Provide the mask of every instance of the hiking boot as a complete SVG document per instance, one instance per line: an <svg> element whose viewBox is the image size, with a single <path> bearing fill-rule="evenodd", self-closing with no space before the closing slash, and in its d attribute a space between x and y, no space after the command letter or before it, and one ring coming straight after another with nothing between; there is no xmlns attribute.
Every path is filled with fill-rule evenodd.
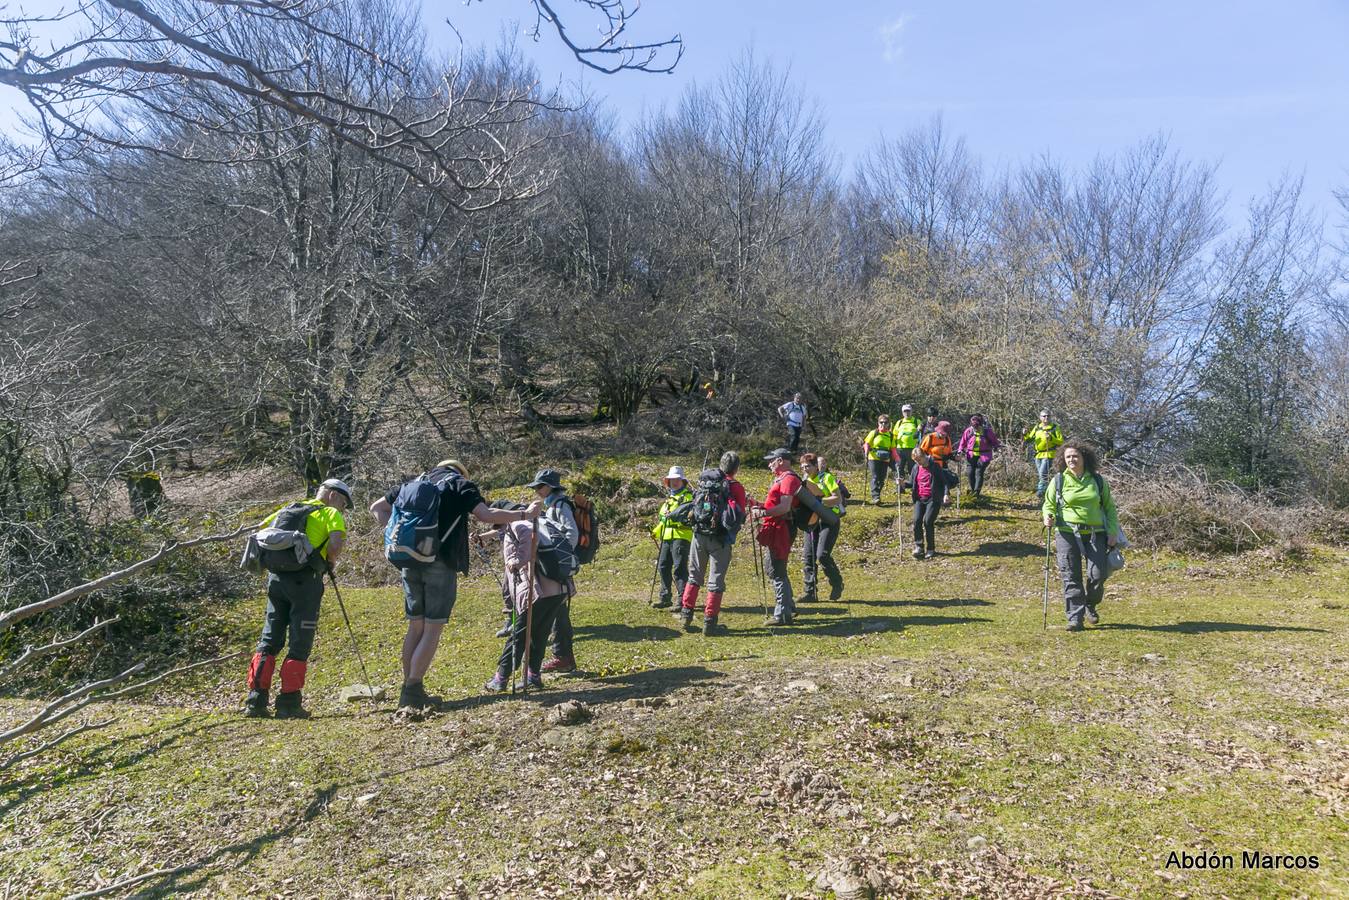
<svg viewBox="0 0 1349 900"><path fill-rule="evenodd" d="M574 657L570 656L564 657L553 657L543 664L541 668L542 672L553 674L566 674L576 671L576 666Z"/></svg>
<svg viewBox="0 0 1349 900"><path fill-rule="evenodd" d="M922 559L923 557L923 551L921 547L915 546L911 554L915 560Z"/></svg>
<svg viewBox="0 0 1349 900"><path fill-rule="evenodd" d="M1084 630L1084 626L1080 623L1070 623L1066 627L1066 632L1080 632Z"/></svg>
<svg viewBox="0 0 1349 900"><path fill-rule="evenodd" d="M527 687L537 689L543 689L545 686L540 674L537 672L531 671L527 674L525 682Z"/></svg>
<svg viewBox="0 0 1349 900"><path fill-rule="evenodd" d="M842 586L832 587L831 589L828 602L833 603L838 601L842 598L844 590Z"/></svg>
<svg viewBox="0 0 1349 900"><path fill-rule="evenodd" d="M703 636L713 636L725 633L726 629L718 623L718 616L714 615L705 617L702 630Z"/></svg>
<svg viewBox="0 0 1349 900"><path fill-rule="evenodd" d="M798 599L797 603L813 603L818 602L818 597L816 593L812 592L803 595Z"/></svg>
<svg viewBox="0 0 1349 900"><path fill-rule="evenodd" d="M310 717L310 712L302 707L302 695L300 691L278 693L275 702L275 719L306 719Z"/></svg>
<svg viewBox="0 0 1349 900"><path fill-rule="evenodd" d="M936 555L934 550L929 549L925 553L923 559L928 560L933 559Z"/></svg>
<svg viewBox="0 0 1349 900"><path fill-rule="evenodd" d="M792 625L792 618L789 616L779 616L775 615L767 618L763 624L767 627L783 627Z"/></svg>
<svg viewBox="0 0 1349 900"><path fill-rule="evenodd" d="M484 686L484 691L490 693L504 693L508 688L509 676L499 671ZM400 701L400 706L404 705Z"/></svg>
<svg viewBox="0 0 1349 900"><path fill-rule="evenodd" d="M405 682L400 691L399 708L411 707L417 709L436 706L440 703L442 698L438 696L428 695L425 691L423 681Z"/></svg>
<svg viewBox="0 0 1349 900"><path fill-rule="evenodd" d="M243 707L243 716L249 718L260 718L268 716L268 694L254 689L248 694Z"/></svg>
<svg viewBox="0 0 1349 900"><path fill-rule="evenodd" d="M673 600L669 598L660 598L651 605L654 609L663 609L673 607Z"/></svg>
<svg viewBox="0 0 1349 900"><path fill-rule="evenodd" d="M687 630L691 628L694 615L694 611L691 609L683 608L679 614L680 624L682 629Z"/></svg>
<svg viewBox="0 0 1349 900"><path fill-rule="evenodd" d="M1099 615L1094 607L1087 607L1085 614L1086 623L1093 625L1093 626L1099 624L1100 620Z"/></svg>
<svg viewBox="0 0 1349 900"><path fill-rule="evenodd" d="M507 616L501 628L495 633L495 637L500 638L505 638L510 636L513 630L513 622L511 618Z"/></svg>

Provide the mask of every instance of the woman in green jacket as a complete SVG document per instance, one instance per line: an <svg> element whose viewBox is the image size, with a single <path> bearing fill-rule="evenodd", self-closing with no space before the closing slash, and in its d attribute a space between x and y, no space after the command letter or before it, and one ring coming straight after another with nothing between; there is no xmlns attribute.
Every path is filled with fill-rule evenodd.
<svg viewBox="0 0 1349 900"><path fill-rule="evenodd" d="M1063 581L1068 631L1082 631L1084 620L1093 625L1100 623L1097 608L1103 597L1105 581L1109 573L1106 557L1118 541L1119 531L1117 511L1108 483L1097 472L1097 458L1093 448L1076 441L1069 441L1060 446L1055 461L1056 475L1047 488L1042 507L1044 528L1054 530L1058 565Z"/></svg>

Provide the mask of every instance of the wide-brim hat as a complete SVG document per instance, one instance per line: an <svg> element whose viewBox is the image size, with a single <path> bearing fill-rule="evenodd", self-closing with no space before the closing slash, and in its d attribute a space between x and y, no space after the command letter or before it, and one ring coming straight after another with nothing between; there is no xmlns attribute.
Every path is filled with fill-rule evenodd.
<svg viewBox="0 0 1349 900"><path fill-rule="evenodd" d="M540 486L548 486L554 489L561 489L561 474L556 470L549 468L545 468L538 471L533 481L525 486L531 488L536 488Z"/></svg>
<svg viewBox="0 0 1349 900"><path fill-rule="evenodd" d="M682 466L674 465L669 470L662 480L668 482L677 479L683 481L688 481Z"/></svg>
<svg viewBox="0 0 1349 900"><path fill-rule="evenodd" d="M346 499L348 506L352 505L353 501L351 488L342 480L335 478L329 478L322 482L321 487L327 488L341 494Z"/></svg>
<svg viewBox="0 0 1349 900"><path fill-rule="evenodd" d="M766 461L771 461L777 459L784 459L790 462L794 459L794 455L791 450L784 448L777 448L762 458Z"/></svg>

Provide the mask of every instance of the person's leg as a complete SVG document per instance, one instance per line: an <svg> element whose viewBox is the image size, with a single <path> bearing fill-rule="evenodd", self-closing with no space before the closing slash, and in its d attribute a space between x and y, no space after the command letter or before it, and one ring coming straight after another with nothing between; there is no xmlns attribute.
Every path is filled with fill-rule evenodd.
<svg viewBox="0 0 1349 900"><path fill-rule="evenodd" d="M820 526L817 542L816 557L831 587L829 600L833 602L841 598L844 588L843 578L832 554L842 523L836 526Z"/></svg>
<svg viewBox="0 0 1349 900"><path fill-rule="evenodd" d="M923 525L927 543L926 555L935 554L935 522L940 512L941 504L934 498L926 502L923 519Z"/></svg>
<svg viewBox="0 0 1349 900"><path fill-rule="evenodd" d="M696 606L699 590L703 583L708 571L709 557L709 543L712 539L706 535L695 534L690 551L688 582L675 611L676 616L691 615Z"/></svg>
<svg viewBox="0 0 1349 900"><path fill-rule="evenodd" d="M1064 587L1065 611L1069 628L1082 628L1086 607L1085 601L1086 597L1083 582L1083 562L1076 536L1055 530L1056 557Z"/></svg>
<svg viewBox="0 0 1349 900"><path fill-rule="evenodd" d="M803 583L802 602L811 602L817 599L817 566L815 552L819 534L818 527L806 529L803 544L802 558L803 562Z"/></svg>
<svg viewBox="0 0 1349 900"><path fill-rule="evenodd" d="M410 679L412 658L423 635L425 610L425 583L420 569L404 568L401 572L407 627L402 645L401 664L404 683Z"/></svg>
<svg viewBox="0 0 1349 900"><path fill-rule="evenodd" d="M268 600L260 639L249 666L246 683L248 694L245 703L245 714L254 717L265 715L277 656L284 645L290 618L290 602L277 576L269 575L267 585Z"/></svg>
<svg viewBox="0 0 1349 900"><path fill-rule="evenodd" d="M569 672L574 666L574 631L570 615L570 597L562 601L555 617L552 629L552 653L555 659L562 663L561 668L566 668ZM554 670L560 669L555 666Z"/></svg>
<svg viewBox="0 0 1349 900"><path fill-rule="evenodd" d="M924 516L931 501L915 498L913 502L912 525L912 531L914 547L913 554L915 558L921 556L924 549Z"/></svg>
<svg viewBox="0 0 1349 900"><path fill-rule="evenodd" d="M873 503L879 503L880 497L883 489L885 474L885 464L883 460L868 459L868 463L870 478L870 489L871 499Z"/></svg>
<svg viewBox="0 0 1349 900"><path fill-rule="evenodd" d="M659 544L657 563L657 572L661 584L658 605L663 607L672 602L672 592L673 572L675 563L673 541L661 540Z"/></svg>
<svg viewBox="0 0 1349 900"><path fill-rule="evenodd" d="M719 613L723 600L726 579L732 551L732 545L709 537L709 569L707 602L704 611L704 634L712 634L717 627Z"/></svg>
<svg viewBox="0 0 1349 900"><path fill-rule="evenodd" d="M1050 476L1053 461L1052 458L1036 458L1036 466L1038 481L1036 491L1038 497L1042 502L1050 480Z"/></svg>
<svg viewBox="0 0 1349 900"><path fill-rule="evenodd" d="M689 565L690 541L682 539L677 539L672 542L674 546L673 552L674 560L673 574L674 582L674 595L681 598L685 590L689 576Z"/></svg>
<svg viewBox="0 0 1349 900"><path fill-rule="evenodd" d="M774 613L774 619L784 624L789 624L795 610L795 606L789 579L787 559L776 559L772 552L765 547L765 560L772 584L775 602Z"/></svg>
<svg viewBox="0 0 1349 900"><path fill-rule="evenodd" d="M1100 621L1097 606L1104 597L1105 582L1108 575L1106 557L1109 551L1107 536L1103 531L1083 538L1084 547L1087 552L1083 565L1085 585L1086 617L1093 625Z"/></svg>
<svg viewBox="0 0 1349 900"><path fill-rule="evenodd" d="M452 612L457 593L457 573L445 562L438 560L421 571L423 618L419 634L408 655L409 640L405 637L404 651L408 656L403 687L400 696L400 705L426 706L436 702L436 698L428 697L423 686L423 680L433 661L445 626ZM410 620L409 635L414 630Z"/></svg>
<svg viewBox="0 0 1349 900"><path fill-rule="evenodd" d="M543 598L535 603L532 618L532 627L527 675L536 675L540 672L548 635L553 629L556 619L565 605L567 598L565 594L559 594L547 598Z"/></svg>
<svg viewBox="0 0 1349 900"><path fill-rule="evenodd" d="M311 653L317 629L321 599L324 590L322 580L316 575L286 581L285 586L290 598L290 616L287 655L280 667L281 690L276 699L276 710L278 717L303 718L309 716L302 706L302 691L306 681L308 659Z"/></svg>
<svg viewBox="0 0 1349 900"><path fill-rule="evenodd" d="M499 657L497 667L498 681L502 683L498 689L504 689L509 676L523 661L526 630L526 616L517 614L511 634L507 640ZM546 640L546 632L538 643L540 654ZM535 604L536 613L539 605Z"/></svg>

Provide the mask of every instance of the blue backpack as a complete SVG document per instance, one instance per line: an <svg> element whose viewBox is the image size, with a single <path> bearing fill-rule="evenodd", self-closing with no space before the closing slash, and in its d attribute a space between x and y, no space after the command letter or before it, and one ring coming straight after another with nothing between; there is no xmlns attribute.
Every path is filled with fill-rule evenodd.
<svg viewBox="0 0 1349 900"><path fill-rule="evenodd" d="M392 513L384 533L385 557L394 566L400 568L417 568L427 566L435 561L443 543L460 521L455 521L445 533L440 532L440 504L444 486L451 478L458 477L457 473L451 472L434 480L426 473L402 486L394 502Z"/></svg>

